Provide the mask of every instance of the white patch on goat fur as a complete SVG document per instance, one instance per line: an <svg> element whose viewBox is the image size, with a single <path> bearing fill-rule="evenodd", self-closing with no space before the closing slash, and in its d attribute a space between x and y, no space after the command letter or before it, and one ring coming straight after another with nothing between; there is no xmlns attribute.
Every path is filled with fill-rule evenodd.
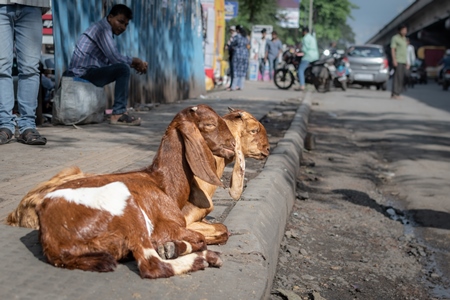
<svg viewBox="0 0 450 300"><path fill-rule="evenodd" d="M97 187L70 189L65 189L57 190L47 194L45 198L62 198L69 202L82 205L91 208L110 212L114 216L119 216L123 214L123 211L127 204L127 199L132 195L125 184L121 182L114 182L103 186Z"/></svg>
<svg viewBox="0 0 450 300"><path fill-rule="evenodd" d="M181 254L181 255L185 255L191 253L192 253L192 245L189 243L185 241L181 241L186 245L186 251Z"/></svg>
<svg viewBox="0 0 450 300"><path fill-rule="evenodd" d="M141 207L140 209L144 217L146 223L146 227L148 231L149 237L151 237L154 227L153 227L152 223L148 217L144 210L143 211Z"/></svg>

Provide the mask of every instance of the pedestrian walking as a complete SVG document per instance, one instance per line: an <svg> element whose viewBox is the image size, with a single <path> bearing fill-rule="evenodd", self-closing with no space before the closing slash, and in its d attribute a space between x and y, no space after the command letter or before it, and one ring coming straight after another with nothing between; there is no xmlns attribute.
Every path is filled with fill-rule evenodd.
<svg viewBox="0 0 450 300"><path fill-rule="evenodd" d="M243 27L237 26L236 28L237 34L234 38L230 46L233 50L233 60L232 60L234 75L233 83L230 90L242 90L244 85L245 77L247 72L249 61L249 42L246 31Z"/></svg>
<svg viewBox="0 0 450 300"><path fill-rule="evenodd" d="M302 56L302 58L298 68L298 76L300 85L297 89L296 87L295 90L300 91L304 91L305 87L305 78L304 74L305 70L311 62L315 61L319 59L319 53L316 38L309 33L309 28L305 26L302 30L303 39L302 40L302 48L301 52L296 55Z"/></svg>
<svg viewBox="0 0 450 300"><path fill-rule="evenodd" d="M258 43L258 55L259 67L259 71L261 75L261 81L264 81L264 76L266 64L265 54L266 50L267 39L266 38L266 30L264 27L261 31L261 34L262 36Z"/></svg>
<svg viewBox="0 0 450 300"><path fill-rule="evenodd" d="M0 145L9 143L13 137L17 125L19 133L16 141L29 145L45 145L48 140L36 130L36 113L40 79L39 64L41 55L42 39L42 14L50 8L50 0L0 0L0 117ZM15 101L13 79L11 75L14 57L16 56L19 72L18 77L17 98L19 117L12 113Z"/></svg>
<svg viewBox="0 0 450 300"><path fill-rule="evenodd" d="M228 41L225 46L225 48L228 52L229 69L230 83L227 89L227 90L231 90L231 89L233 82L234 74L232 58L233 60L233 49L231 48L231 44L233 40L236 35L236 26L230 26L229 30L230 36L229 40Z"/></svg>
<svg viewBox="0 0 450 300"><path fill-rule="evenodd" d="M271 81L273 78L274 71L277 65L277 61L282 52L282 47L283 47L282 43L279 39L276 31L272 31L272 39L269 41L267 41L266 50L266 54L265 58L269 63L269 75Z"/></svg>
<svg viewBox="0 0 450 300"><path fill-rule="evenodd" d="M398 28L398 33L392 37L390 46L391 48L392 62L394 69L393 82L391 98L394 99L399 99L402 97L400 95L403 90L406 72L409 68L408 60L407 41L406 39L407 29L406 25L402 24Z"/></svg>

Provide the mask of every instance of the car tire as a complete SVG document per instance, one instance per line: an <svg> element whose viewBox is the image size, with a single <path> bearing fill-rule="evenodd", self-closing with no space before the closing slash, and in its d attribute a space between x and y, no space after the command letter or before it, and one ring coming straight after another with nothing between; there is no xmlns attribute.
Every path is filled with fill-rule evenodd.
<svg viewBox="0 0 450 300"><path fill-rule="evenodd" d="M386 91L387 89L387 82L384 82L380 84L380 86L381 90Z"/></svg>

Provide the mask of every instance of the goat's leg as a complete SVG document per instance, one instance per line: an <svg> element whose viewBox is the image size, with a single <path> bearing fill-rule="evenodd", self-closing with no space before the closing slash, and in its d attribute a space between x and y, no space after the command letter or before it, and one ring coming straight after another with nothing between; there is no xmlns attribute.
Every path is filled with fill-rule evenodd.
<svg viewBox="0 0 450 300"><path fill-rule="evenodd" d="M187 226L187 228L194 231L202 234L205 238L207 245L222 245L226 243L230 235L226 226L220 223L212 224L207 223L203 221L199 222L195 222Z"/></svg>
<svg viewBox="0 0 450 300"><path fill-rule="evenodd" d="M217 252L207 250L182 256L172 260L167 260L161 259L154 248L150 247L151 248L143 248L138 251L134 251L133 254L138 262L141 278L164 278L189 272L201 270L209 266L214 267L222 267L222 260Z"/></svg>

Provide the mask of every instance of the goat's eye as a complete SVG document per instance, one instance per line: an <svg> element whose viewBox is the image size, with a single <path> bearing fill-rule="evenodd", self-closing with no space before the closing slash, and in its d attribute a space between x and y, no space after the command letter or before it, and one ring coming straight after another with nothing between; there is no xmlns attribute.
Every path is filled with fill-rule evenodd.
<svg viewBox="0 0 450 300"><path fill-rule="evenodd" d="M208 129L213 129L217 126L214 124L205 124L205 128Z"/></svg>
<svg viewBox="0 0 450 300"><path fill-rule="evenodd" d="M258 130L254 129L255 130L250 130L250 133L253 134L257 134L258 132Z"/></svg>

